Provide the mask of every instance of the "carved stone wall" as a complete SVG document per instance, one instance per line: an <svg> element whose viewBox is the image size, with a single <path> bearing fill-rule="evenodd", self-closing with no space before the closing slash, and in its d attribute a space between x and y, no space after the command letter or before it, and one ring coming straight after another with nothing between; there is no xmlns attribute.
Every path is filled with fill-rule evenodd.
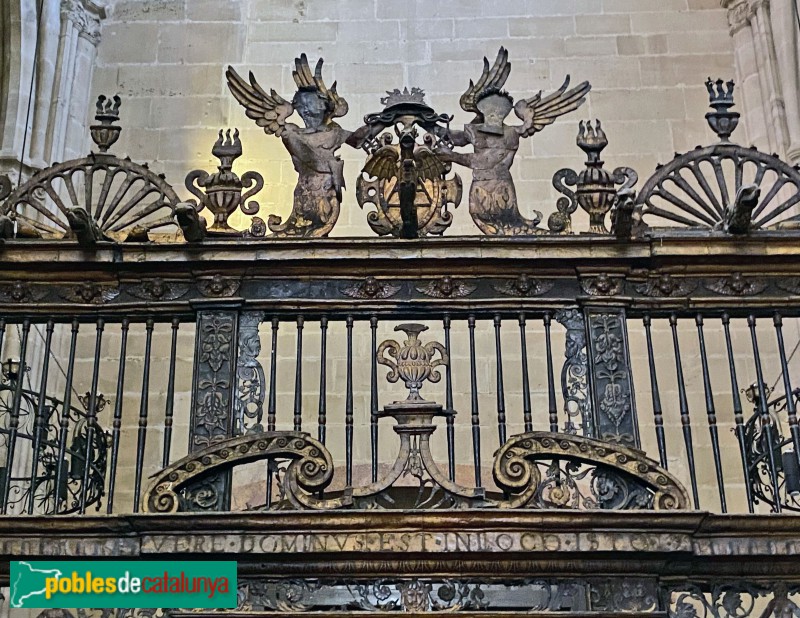
<svg viewBox="0 0 800 618"><path fill-rule="evenodd" d="M735 47L737 78L744 96L744 118L750 142L762 149L774 152L791 163L800 162L800 23L797 0L721 0L722 6L728 10L728 20Z"/></svg>
<svg viewBox="0 0 800 618"><path fill-rule="evenodd" d="M93 0L55 0L39 3L34 0L9 0L0 6L0 143L0 171L8 173L15 179L22 161L23 176L29 175L31 168L40 168L53 163L85 154L92 72L95 64L96 49L100 39L100 21L106 15L103 6ZM29 129L25 137L26 122Z"/></svg>

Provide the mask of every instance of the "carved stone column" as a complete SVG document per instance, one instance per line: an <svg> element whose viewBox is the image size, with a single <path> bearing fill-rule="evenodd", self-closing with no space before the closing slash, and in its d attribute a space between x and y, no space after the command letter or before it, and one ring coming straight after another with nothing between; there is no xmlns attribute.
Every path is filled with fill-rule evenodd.
<svg viewBox="0 0 800 618"><path fill-rule="evenodd" d="M737 77L743 96L744 121L749 141L763 150L774 152L791 163L800 163L800 29L797 16L797 0L721 0L721 5L727 9L731 35L734 39Z"/></svg>
<svg viewBox="0 0 800 618"><path fill-rule="evenodd" d="M93 0L56 0L40 3L35 0L15 0L0 3L0 56L9 60L0 67L0 171L9 172L15 181L21 164L23 176L27 177L35 170L53 162L84 155L86 150L87 122L93 69L100 36L100 24L105 15L105 8ZM30 135L25 139L26 123Z"/></svg>
<svg viewBox="0 0 800 618"><path fill-rule="evenodd" d="M597 308L590 308L585 309L586 328L588 343L588 359L590 391L594 416L594 437L603 440L617 442L629 447L640 448L640 443L632 379L625 309L611 307Z"/></svg>
<svg viewBox="0 0 800 618"><path fill-rule="evenodd" d="M234 396L236 389L236 371L239 311L235 304L219 304L212 307L205 307L198 311L195 346L194 374L189 437L189 452L193 453L233 435L234 425ZM230 472L213 472L197 481L185 489L185 511L225 511L230 509Z"/></svg>

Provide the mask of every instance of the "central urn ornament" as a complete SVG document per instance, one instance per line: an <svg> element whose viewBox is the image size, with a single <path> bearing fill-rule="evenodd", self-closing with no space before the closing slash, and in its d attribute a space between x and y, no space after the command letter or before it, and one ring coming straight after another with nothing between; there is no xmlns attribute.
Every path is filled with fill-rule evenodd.
<svg viewBox="0 0 800 618"><path fill-rule="evenodd" d="M419 340L418 336L429 328L425 325L413 323L404 323L396 326L394 330L405 332L408 338L401 346L397 341L388 340L381 343L377 351L377 362L391 368L387 378L389 382L394 383L401 379L409 390L409 395L404 402L426 402L420 395L420 390L426 380L436 384L440 381L441 375L435 367L447 365L449 361L447 353L443 345L437 342L430 342L423 345ZM434 359L438 351L439 358Z"/></svg>

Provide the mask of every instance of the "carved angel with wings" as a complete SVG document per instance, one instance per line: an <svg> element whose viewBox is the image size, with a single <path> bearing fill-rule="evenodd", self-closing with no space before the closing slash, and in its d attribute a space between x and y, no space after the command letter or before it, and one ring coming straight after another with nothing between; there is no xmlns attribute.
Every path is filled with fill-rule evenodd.
<svg viewBox="0 0 800 618"><path fill-rule="evenodd" d="M349 104L337 93L335 81L329 89L322 79L323 58L319 59L312 75L306 55L302 54L296 61L292 74L298 89L291 102L285 100L273 89L267 92L260 86L251 71L248 84L231 66L225 72L232 95L244 106L247 115L268 134L280 137L291 158L299 179L295 188L292 213L284 223L276 215L269 215L268 226L275 236L312 237L327 236L338 219L344 186L343 162L336 152L345 142L358 148L369 135L367 126L353 133L340 127L333 119L346 115ZM300 127L286 120L297 110L306 127Z"/></svg>
<svg viewBox="0 0 800 618"><path fill-rule="evenodd" d="M536 219L527 219L520 213L510 169L521 138L531 136L553 122L560 116L575 110L585 102L585 97L592 87L587 81L569 90L569 75L559 90L544 97L541 92L528 99L521 99L515 105L511 96L502 89L510 73L511 67L506 50L501 46L494 64L490 67L488 59L484 57L483 73L477 83L471 83L460 99L461 108L477 115L461 132L444 129L437 130L438 137L447 139L455 146L473 145L472 154L456 153L441 147L436 152L444 159L473 169L473 178L470 190L470 213L477 226L487 235L513 235L540 234L546 231L536 226L541 220L541 213L536 213ZM513 109L524 124L516 126L508 126L503 122Z"/></svg>

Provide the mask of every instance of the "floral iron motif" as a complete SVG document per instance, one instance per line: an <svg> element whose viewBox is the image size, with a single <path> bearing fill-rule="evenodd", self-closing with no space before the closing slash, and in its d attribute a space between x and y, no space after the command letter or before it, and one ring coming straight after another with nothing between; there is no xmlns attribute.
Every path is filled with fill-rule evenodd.
<svg viewBox="0 0 800 618"><path fill-rule="evenodd" d="M408 338L403 345L393 340L388 340L381 343L377 350L377 362L388 367L391 371L387 376L387 380L392 383L402 379L409 392L406 402L422 402L426 401L420 396L420 390L426 380L436 384L441 379L441 375L435 368L439 366L446 366L450 360L443 345L437 342L430 342L424 345L417 339L420 334L428 330L427 326L419 324L407 323L398 325L393 330L405 332ZM435 360L436 352L439 352L440 358ZM387 353L391 358L384 357Z"/></svg>
<svg viewBox="0 0 800 618"><path fill-rule="evenodd" d="M209 235L243 235L228 224L228 219L239 207L245 215L255 215L259 209L258 202L246 200L261 190L264 184L263 178L258 172L248 171L240 178L232 169L233 162L243 154L238 129L234 130L233 138L229 128L223 137L223 130L219 129L219 136L212 149L212 154L220 160L217 173L209 175L205 170L195 170L186 175L185 187L199 199L200 208L208 209L214 216L213 222L206 230ZM244 188L250 188L243 195L242 192Z"/></svg>

